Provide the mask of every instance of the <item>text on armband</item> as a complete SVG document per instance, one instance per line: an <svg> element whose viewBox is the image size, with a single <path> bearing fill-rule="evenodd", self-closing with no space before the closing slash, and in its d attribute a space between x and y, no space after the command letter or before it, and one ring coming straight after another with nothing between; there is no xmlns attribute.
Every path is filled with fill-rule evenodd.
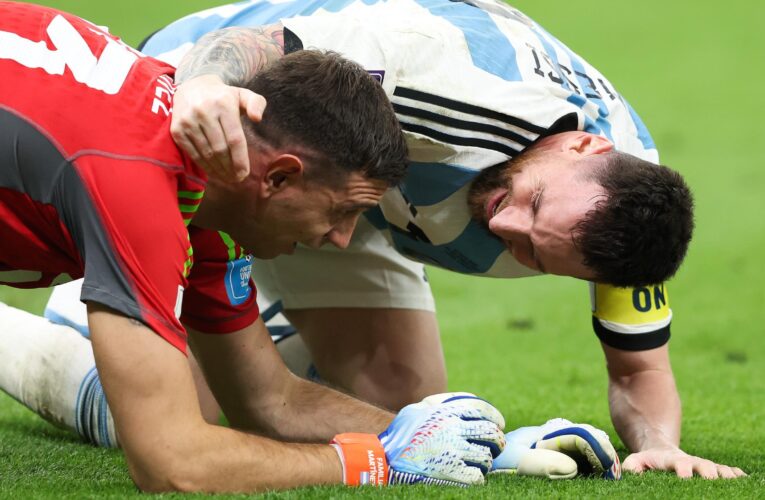
<svg viewBox="0 0 765 500"><path fill-rule="evenodd" d="M646 312L652 309L652 305L657 310L667 306L666 293L665 295L664 284L655 286L652 289L647 287L634 288L632 296L633 307L640 312Z"/></svg>

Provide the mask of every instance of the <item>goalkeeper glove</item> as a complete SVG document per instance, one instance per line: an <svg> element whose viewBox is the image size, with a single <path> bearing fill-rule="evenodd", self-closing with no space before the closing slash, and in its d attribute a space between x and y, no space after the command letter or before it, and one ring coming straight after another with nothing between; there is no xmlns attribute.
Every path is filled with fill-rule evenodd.
<svg viewBox="0 0 765 500"><path fill-rule="evenodd" d="M388 428L378 436L366 434L339 434L332 442L341 458L345 484L353 485L366 484L427 484L465 486L483 483L485 474L490 470L493 457L498 456L504 447L504 420L499 411L487 402L469 393L447 393L428 397L419 403L410 405L401 410Z"/></svg>
<svg viewBox="0 0 765 500"><path fill-rule="evenodd" d="M502 454L494 460L492 473L516 473L520 475L538 476L553 479L568 479L580 475L593 475L607 479L621 479L621 465L617 454L606 433L587 424L574 424L567 420L558 418L550 420L542 426L523 427L511 432L506 435L507 446Z"/></svg>

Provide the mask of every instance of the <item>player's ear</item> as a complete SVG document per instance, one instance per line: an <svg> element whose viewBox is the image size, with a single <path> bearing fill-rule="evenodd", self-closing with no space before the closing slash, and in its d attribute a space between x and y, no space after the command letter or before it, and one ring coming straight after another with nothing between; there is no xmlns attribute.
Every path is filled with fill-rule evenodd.
<svg viewBox="0 0 765 500"><path fill-rule="evenodd" d="M297 185L303 181L304 169L304 164L300 158L291 154L280 154L271 159L266 166L266 171L261 184L262 193L264 197L269 197L291 186Z"/></svg>
<svg viewBox="0 0 765 500"><path fill-rule="evenodd" d="M605 137L585 132L581 132L578 134L571 136L567 145L567 149L582 155L589 156L589 155L605 153L613 150L614 145L610 140Z"/></svg>

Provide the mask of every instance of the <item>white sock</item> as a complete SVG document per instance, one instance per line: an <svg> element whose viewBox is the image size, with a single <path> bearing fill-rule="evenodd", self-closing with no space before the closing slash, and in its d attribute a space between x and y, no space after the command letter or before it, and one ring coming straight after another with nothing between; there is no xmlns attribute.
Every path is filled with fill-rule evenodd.
<svg viewBox="0 0 765 500"><path fill-rule="evenodd" d="M43 318L0 303L0 388L39 415L52 423L76 432L89 441L100 446L118 446L114 425L95 368L95 363L90 342L70 327L54 324Z"/></svg>

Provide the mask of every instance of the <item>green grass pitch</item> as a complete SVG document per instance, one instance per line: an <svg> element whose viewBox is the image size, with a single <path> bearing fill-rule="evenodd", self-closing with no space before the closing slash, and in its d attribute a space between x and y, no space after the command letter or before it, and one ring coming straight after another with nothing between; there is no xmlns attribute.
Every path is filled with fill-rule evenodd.
<svg viewBox="0 0 765 500"><path fill-rule="evenodd" d="M765 311L765 269L761 263L765 241L765 150L762 146L765 95L762 91L765 3L738 0L721 3L661 0L585 2L519 0L514 3L605 73L640 114L652 132L665 163L683 172L694 190L697 204L697 230L685 266L669 287L674 318L671 354L684 406L683 448L688 452L745 469L751 476L733 481L680 480L663 472L627 477L616 483L584 479L558 482L511 477L492 478L486 487L467 490L399 487L380 491L333 488L312 488L265 495L270 498L380 497L385 498L478 498L491 497L752 498L765 496ZM468 278L431 269L452 389L473 391L487 397L505 413L510 428L560 416L601 426L616 438L608 418L605 368L596 337L591 333L586 283L549 277L510 281ZM93 448L44 422L6 396L0 393L0 498L122 498L137 495L120 452ZM132 45L179 15L224 2L199 0L180 2L141 0L109 2L64 0L43 2L106 25ZM0 287L0 300L36 312L41 311L48 292L22 292ZM627 450L616 440L623 459Z"/></svg>

